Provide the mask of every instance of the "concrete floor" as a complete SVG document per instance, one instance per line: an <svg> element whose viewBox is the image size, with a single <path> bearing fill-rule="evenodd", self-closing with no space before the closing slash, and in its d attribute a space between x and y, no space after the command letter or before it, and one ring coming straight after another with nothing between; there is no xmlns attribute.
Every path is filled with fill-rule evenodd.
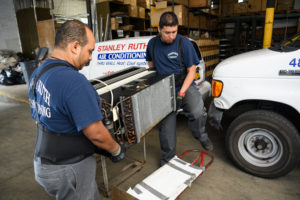
<svg viewBox="0 0 300 200"><path fill-rule="evenodd" d="M36 183L34 179L32 158L36 132L34 121L30 118L29 106L26 102L27 94L27 85L9 86L4 86L0 85L0 200L16 200L53 199ZM221 200L245 200L256 199L296 200L300 199L300 164L296 169L286 176L276 179L262 179L245 173L236 168L226 156L225 151L224 136L220 134L208 127L209 134L214 144L215 148L212 153L215 159L210 168L192 184L192 187L188 189L178 198L184 200L196 199ZM158 162L160 154L157 129L155 128L146 136L147 156L147 163L140 171L129 178L117 187L125 190L142 180L158 168ZM179 116L178 123L177 151L179 155L186 150L191 149L201 149L201 145L193 138L187 128L186 119ZM143 159L143 142L129 149L127 154L128 158L135 159ZM118 173L126 162L129 162L128 159L122 163L114 164L107 162L109 178L116 177ZM102 171L99 163L97 174L97 182L101 186L102 178ZM101 199L110 199L104 197Z"/></svg>

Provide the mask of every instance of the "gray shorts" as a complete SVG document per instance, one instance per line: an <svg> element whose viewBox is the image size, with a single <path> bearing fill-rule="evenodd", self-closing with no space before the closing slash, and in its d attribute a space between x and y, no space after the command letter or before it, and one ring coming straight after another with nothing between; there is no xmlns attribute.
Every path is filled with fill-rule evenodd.
<svg viewBox="0 0 300 200"><path fill-rule="evenodd" d="M95 180L96 174L96 159L92 156L90 156L79 162L74 164L62 165L56 165L42 164L40 158L34 158L34 166L35 178L38 183L45 189L48 194L54 197L59 200L61 199L68 200L99 200L100 197L97 185Z"/></svg>

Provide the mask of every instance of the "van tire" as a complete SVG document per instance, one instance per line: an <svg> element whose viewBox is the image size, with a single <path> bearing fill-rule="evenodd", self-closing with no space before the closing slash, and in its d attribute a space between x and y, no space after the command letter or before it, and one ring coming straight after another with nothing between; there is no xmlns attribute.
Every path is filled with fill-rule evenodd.
<svg viewBox="0 0 300 200"><path fill-rule="evenodd" d="M300 144L300 137L298 131L292 123L283 116L271 111L263 110L255 110L244 113L236 118L230 125L226 134L226 148L231 158L239 168L253 175L266 178L276 178L285 175L297 166L299 160Z"/></svg>

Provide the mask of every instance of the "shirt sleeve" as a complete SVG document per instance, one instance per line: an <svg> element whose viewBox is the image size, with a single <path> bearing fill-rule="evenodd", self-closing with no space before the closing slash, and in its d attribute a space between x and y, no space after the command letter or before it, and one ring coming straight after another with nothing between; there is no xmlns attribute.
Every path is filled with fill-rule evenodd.
<svg viewBox="0 0 300 200"><path fill-rule="evenodd" d="M146 61L152 61L152 51L153 41L153 37L148 43L146 50Z"/></svg>
<svg viewBox="0 0 300 200"><path fill-rule="evenodd" d="M73 81L72 87L70 87L70 90L66 96L65 103L65 107L71 119L74 123L78 132L91 124L96 121L102 120L103 118L101 111L101 102L99 97L97 93L93 87L87 79L82 76L80 76Z"/></svg>
<svg viewBox="0 0 300 200"><path fill-rule="evenodd" d="M185 68L188 68L194 65L198 65L199 63L199 59L195 50L191 42L187 38L183 38L182 43L182 49L184 49L184 51L182 51L183 56L183 61Z"/></svg>

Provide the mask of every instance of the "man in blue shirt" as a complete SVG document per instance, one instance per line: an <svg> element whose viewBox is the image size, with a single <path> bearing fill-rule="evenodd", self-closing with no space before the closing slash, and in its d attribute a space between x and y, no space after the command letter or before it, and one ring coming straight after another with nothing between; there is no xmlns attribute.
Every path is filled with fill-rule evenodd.
<svg viewBox="0 0 300 200"><path fill-rule="evenodd" d="M190 41L176 32L178 32L178 20L176 15L172 12L166 12L161 15L158 29L159 35L149 41L146 52L146 59L148 62L150 68L155 68L155 69L159 75L167 75L174 74L177 96L177 108L182 107L185 114L188 118L188 126L194 136L202 145L207 150L212 150L213 146L207 134L205 127L206 119L207 115L201 95L195 85L193 81L195 77L196 67L199 63L199 59ZM166 117L161 123L159 127L159 131L160 143L162 151L162 156L160 164L163 165L176 155L176 113L174 112Z"/></svg>
<svg viewBox="0 0 300 200"><path fill-rule="evenodd" d="M82 69L90 60L95 44L95 40L92 31L84 24L76 20L65 22L56 33L55 42L55 46L53 52L33 74L30 80L29 91L29 96L32 116L37 122L37 138L35 148L34 163L35 179L49 194L57 199L84 200L88 199L95 200L100 198L95 178L96 172L96 161L92 154L102 149L110 153L110 157L113 162L121 161L125 156L125 148L114 140L102 122L103 117L101 113L101 100L94 88L90 83L78 70Z"/></svg>

